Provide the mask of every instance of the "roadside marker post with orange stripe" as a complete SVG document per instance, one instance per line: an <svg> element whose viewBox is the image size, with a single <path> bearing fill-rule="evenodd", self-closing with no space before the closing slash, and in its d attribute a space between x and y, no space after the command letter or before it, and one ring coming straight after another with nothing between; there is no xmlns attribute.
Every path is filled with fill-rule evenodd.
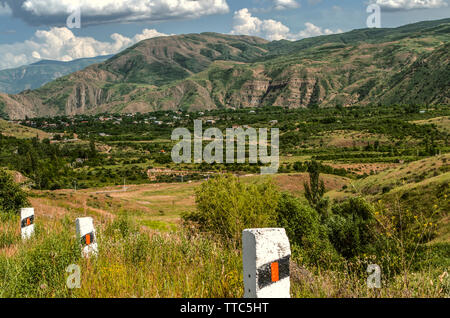
<svg viewBox="0 0 450 318"><path fill-rule="evenodd" d="M244 286L245 290L244 295L245 298L290 298L290 269L289 265L291 253L289 241L284 228L261 228L259 229L247 229L243 231L243 258Z"/></svg>
<svg viewBox="0 0 450 318"><path fill-rule="evenodd" d="M98 252L98 248L95 230L92 217L86 217L82 218L76 218L76 227L77 237L80 241L81 246L82 250L82 256L88 259L91 255L96 256Z"/></svg>
<svg viewBox="0 0 450 318"><path fill-rule="evenodd" d="M22 208L21 211L21 235L23 240L26 240L30 238L34 233L34 220L35 216L34 212L34 208Z"/></svg>

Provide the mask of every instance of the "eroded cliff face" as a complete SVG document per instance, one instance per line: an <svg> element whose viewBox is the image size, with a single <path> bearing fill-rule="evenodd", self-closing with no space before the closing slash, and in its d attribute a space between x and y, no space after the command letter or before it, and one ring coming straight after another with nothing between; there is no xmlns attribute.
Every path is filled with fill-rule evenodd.
<svg viewBox="0 0 450 318"><path fill-rule="evenodd" d="M73 89L72 93L68 97L64 112L69 115L81 114L89 112L93 108L97 107L108 101L107 96L105 96L104 90L101 88L86 84L87 83L78 83Z"/></svg>
<svg viewBox="0 0 450 318"><path fill-rule="evenodd" d="M209 109L217 107L225 107L244 108L265 106L269 105L292 108L321 106L330 103L350 104L358 101L357 94L346 93L340 80L328 80L326 76L321 76L321 69L306 69L299 65L293 65L290 69L272 78L269 70L260 67L244 74L238 65L238 69L228 68L231 75L228 79L221 80L194 80L184 81L168 89L145 92L146 99L153 101L149 105L154 109L177 109L181 108L200 109Z"/></svg>

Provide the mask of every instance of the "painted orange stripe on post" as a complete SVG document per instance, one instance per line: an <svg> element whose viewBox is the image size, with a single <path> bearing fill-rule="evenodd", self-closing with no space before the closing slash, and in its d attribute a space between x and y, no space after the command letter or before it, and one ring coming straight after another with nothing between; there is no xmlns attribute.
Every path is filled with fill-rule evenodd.
<svg viewBox="0 0 450 318"><path fill-rule="evenodd" d="M279 266L278 262L275 262L271 263L271 278L272 282L276 282L279 281Z"/></svg>
<svg viewBox="0 0 450 318"><path fill-rule="evenodd" d="M91 241L90 234L87 234L86 237L86 244L89 245L91 244Z"/></svg>

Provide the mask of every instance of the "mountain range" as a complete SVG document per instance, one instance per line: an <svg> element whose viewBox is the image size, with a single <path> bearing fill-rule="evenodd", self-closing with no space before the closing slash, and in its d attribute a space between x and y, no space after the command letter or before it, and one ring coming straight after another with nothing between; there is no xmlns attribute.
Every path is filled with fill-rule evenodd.
<svg viewBox="0 0 450 318"><path fill-rule="evenodd" d="M58 78L83 69L90 65L103 62L114 55L109 55L107 56L101 56L90 58L84 58L66 62L51 60L44 60L31 64L12 69L0 70L0 92L11 94L16 94L28 89L32 90L39 88L48 83Z"/></svg>
<svg viewBox="0 0 450 318"><path fill-rule="evenodd" d="M271 106L295 108L302 107L323 107L384 104L448 104L450 100L450 73L449 62L450 40L450 19L427 21L390 29L361 29L339 34L310 38L294 42L282 40L270 42L257 37L228 35L213 33L192 34L153 38L143 41L100 63L91 65L82 70L59 78L35 90L27 90L15 95L0 94L0 113L13 118L101 113L106 112L144 112L174 109L195 110Z"/></svg>

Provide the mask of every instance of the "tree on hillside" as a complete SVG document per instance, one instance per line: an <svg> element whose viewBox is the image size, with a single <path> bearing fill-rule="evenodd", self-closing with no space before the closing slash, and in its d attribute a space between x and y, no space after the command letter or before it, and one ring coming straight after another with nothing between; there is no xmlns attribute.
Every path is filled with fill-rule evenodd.
<svg viewBox="0 0 450 318"><path fill-rule="evenodd" d="M97 157L97 153L95 141L93 137L90 137L89 150L90 150L89 153L90 158L95 158Z"/></svg>
<svg viewBox="0 0 450 318"><path fill-rule="evenodd" d="M309 174L309 183L304 181L305 196L309 203L311 207L315 209L323 218L327 213L328 203L328 199L324 198L325 190L325 186L323 180L320 180L320 166L317 161L313 160L306 165L308 166L307 170Z"/></svg>
<svg viewBox="0 0 450 318"><path fill-rule="evenodd" d="M18 184L14 182L12 176L5 171L0 169L0 212L18 212L20 208L26 207L29 203L27 198L27 194L21 188Z"/></svg>

